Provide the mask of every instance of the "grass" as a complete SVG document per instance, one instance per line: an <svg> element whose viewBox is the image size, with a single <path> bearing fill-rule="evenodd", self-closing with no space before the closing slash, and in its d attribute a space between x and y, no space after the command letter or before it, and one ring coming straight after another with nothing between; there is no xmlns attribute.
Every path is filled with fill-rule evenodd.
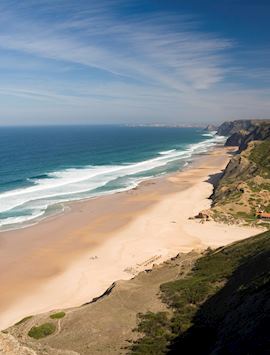
<svg viewBox="0 0 270 355"><path fill-rule="evenodd" d="M29 336L35 339L40 339L50 335L54 333L56 329L56 328L55 324L51 323L45 323L39 326L33 326L28 333L28 337Z"/></svg>
<svg viewBox="0 0 270 355"><path fill-rule="evenodd" d="M266 178L270 178L270 141L266 140L255 146L251 152L249 158L251 161L255 163L260 171L260 175L261 175Z"/></svg>
<svg viewBox="0 0 270 355"><path fill-rule="evenodd" d="M50 318L53 319L60 319L64 317L65 316L65 312L61 311L63 312L58 312L50 315Z"/></svg>
<svg viewBox="0 0 270 355"><path fill-rule="evenodd" d="M18 322L14 324L16 325L19 325L25 322L33 317L32 315L25 317Z"/></svg>
<svg viewBox="0 0 270 355"><path fill-rule="evenodd" d="M194 317L204 302L219 291L223 287L233 274L237 268L243 264L253 256L261 253L270 249L270 232L266 232L259 235L234 244L225 248L221 248L216 251L210 251L204 256L198 259L191 273L183 279L181 279L163 284L160 286L162 299L173 311L173 316L169 317L167 313L151 313L141 314L138 316L139 324L137 330L145 335L140 338L131 345L131 354L166 354L170 343L178 336L188 330L193 324ZM258 280L256 287L260 287L262 280Z"/></svg>
<svg viewBox="0 0 270 355"><path fill-rule="evenodd" d="M144 337L142 342L138 342L133 348L133 354L145 354L162 355L167 349L167 345L169 340L171 336L170 327L170 321L166 312L160 312L156 313L150 312L145 313L147 314L138 314L139 324L136 330L141 333L144 333Z"/></svg>
<svg viewBox="0 0 270 355"><path fill-rule="evenodd" d="M250 150L243 153L246 166L243 167L239 166L238 176L236 170L236 176L227 176L221 179L217 188L216 189L216 198L214 198L214 206L219 207L220 209L219 214L214 214L213 218L218 221L223 221L228 223L240 221L240 223L243 221L252 225L258 222L254 217L259 205L268 212L270 210L268 207L270 187L270 140L265 140L267 141L258 142L252 146ZM238 191L239 183L241 181L244 193Z"/></svg>

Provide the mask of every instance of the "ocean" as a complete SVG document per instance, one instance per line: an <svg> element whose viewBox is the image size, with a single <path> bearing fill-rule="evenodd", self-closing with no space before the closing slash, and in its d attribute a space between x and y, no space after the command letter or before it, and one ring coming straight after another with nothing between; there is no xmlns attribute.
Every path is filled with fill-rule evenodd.
<svg viewBox="0 0 270 355"><path fill-rule="evenodd" d="M206 133L201 129L195 128L139 127L112 126L54 126L49 127L0 127L0 230L6 230L23 227L29 224L35 223L46 216L63 211L63 202L88 198L127 190L136 187L141 181L179 170L186 166L197 156L204 153L216 144L224 141L223 137L215 136L214 132Z"/></svg>

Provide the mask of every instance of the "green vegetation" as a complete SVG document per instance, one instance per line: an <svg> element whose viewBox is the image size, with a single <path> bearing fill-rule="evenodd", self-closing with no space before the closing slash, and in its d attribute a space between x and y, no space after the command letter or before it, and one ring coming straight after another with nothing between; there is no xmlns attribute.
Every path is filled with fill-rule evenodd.
<svg viewBox="0 0 270 355"><path fill-rule="evenodd" d="M261 175L266 178L270 178L270 141L266 140L255 146L251 152L249 158L252 162L254 162L260 171L260 175Z"/></svg>
<svg viewBox="0 0 270 355"><path fill-rule="evenodd" d="M54 333L56 329L56 328L55 324L51 323L44 323L43 325L37 326L32 327L28 333L29 336L35 339L38 339L43 338Z"/></svg>
<svg viewBox="0 0 270 355"><path fill-rule="evenodd" d="M269 202L270 198L270 140L266 140L259 142L255 142L251 145L239 155L232 159L230 164L230 168L225 170L225 174L221 179L213 194L213 219L219 222L230 223L248 223L250 226L263 223L255 217L259 207L268 213L270 210ZM270 224L266 224L268 229L270 229Z"/></svg>
<svg viewBox="0 0 270 355"><path fill-rule="evenodd" d="M19 325L25 322L33 317L32 315L25 317L18 322L14 324L16 325Z"/></svg>
<svg viewBox="0 0 270 355"><path fill-rule="evenodd" d="M65 316L65 312L61 311L63 312L58 312L50 315L50 318L53 319L60 319L64 317Z"/></svg>
<svg viewBox="0 0 270 355"><path fill-rule="evenodd" d="M171 338L170 325L170 321L167 313L163 312L154 313L148 312L147 314L138 314L139 323L138 328L135 330L145 334L143 341L139 342L133 346L133 354L145 354L162 355L166 351L168 342Z"/></svg>
<svg viewBox="0 0 270 355"><path fill-rule="evenodd" d="M131 354L165 354L170 343L181 334L183 334L192 327L196 315L206 300L223 288L238 268L242 266L253 257L270 251L270 232L266 232L257 236L214 251L209 250L206 255L198 259L191 273L183 279L179 279L175 281L169 282L161 285L161 293L162 299L173 311L172 317L165 313L148 313L139 315L139 324L137 330L145 335L132 344L131 349ZM269 270L263 268L263 274L254 281L254 284L249 284L249 289L257 289L261 286L270 281Z"/></svg>

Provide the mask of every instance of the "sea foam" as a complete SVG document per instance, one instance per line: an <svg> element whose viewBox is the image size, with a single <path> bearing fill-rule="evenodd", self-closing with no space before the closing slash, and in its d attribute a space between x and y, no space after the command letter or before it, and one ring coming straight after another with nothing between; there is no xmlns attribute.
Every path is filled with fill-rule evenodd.
<svg viewBox="0 0 270 355"><path fill-rule="evenodd" d="M0 227L7 226L14 227L15 224L31 221L44 215L49 207L58 203L75 200L132 189L144 180L158 175L166 173L166 167L173 163L177 163L177 166L184 166L188 159L197 154L205 153L211 146L224 141L224 137L216 136L212 134L210 139L194 144L187 145L184 149L174 149L158 152L159 155L151 159L134 163L114 165L94 166L86 166L82 168L72 168L43 174L29 179L33 186L11 190L0 194ZM26 215L22 212L29 211Z"/></svg>

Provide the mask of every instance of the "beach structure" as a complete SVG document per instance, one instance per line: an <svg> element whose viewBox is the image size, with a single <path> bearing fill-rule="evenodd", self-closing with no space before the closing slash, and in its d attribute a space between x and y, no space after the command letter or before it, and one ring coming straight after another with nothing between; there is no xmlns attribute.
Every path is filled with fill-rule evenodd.
<svg viewBox="0 0 270 355"><path fill-rule="evenodd" d="M258 211L256 214L257 218L263 219L270 220L270 213L265 212L261 211Z"/></svg>
<svg viewBox="0 0 270 355"><path fill-rule="evenodd" d="M210 220L210 214L209 210L203 210L199 212L195 217L196 218L207 220L207 221Z"/></svg>

